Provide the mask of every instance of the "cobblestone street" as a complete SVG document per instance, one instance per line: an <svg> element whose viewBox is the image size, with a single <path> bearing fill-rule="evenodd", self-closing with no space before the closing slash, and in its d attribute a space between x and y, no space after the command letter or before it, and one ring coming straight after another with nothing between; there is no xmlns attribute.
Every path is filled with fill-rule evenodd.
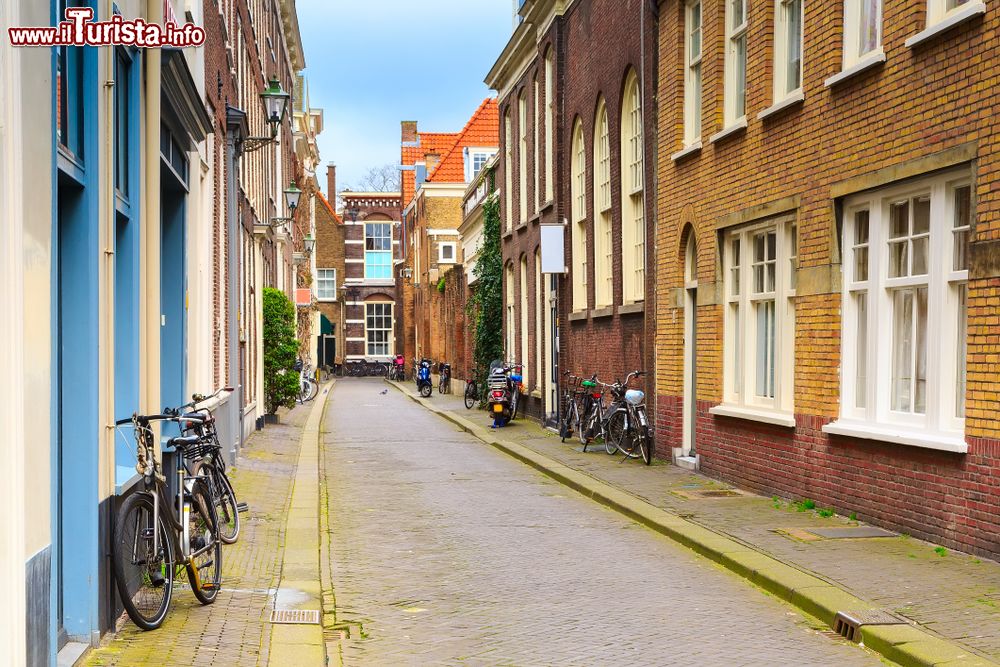
<svg viewBox="0 0 1000 667"><path fill-rule="evenodd" d="M880 664L872 654L824 635L791 608L695 554L586 499L487 446L377 380L344 380L336 385L327 408L322 445L331 532L329 562L338 623L361 623L361 629L332 650L330 664L363 665L435 664L864 665Z"/></svg>

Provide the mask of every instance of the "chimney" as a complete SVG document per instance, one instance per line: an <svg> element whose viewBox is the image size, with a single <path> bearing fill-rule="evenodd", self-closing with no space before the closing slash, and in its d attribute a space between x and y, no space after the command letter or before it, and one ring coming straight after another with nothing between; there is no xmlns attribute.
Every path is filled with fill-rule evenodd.
<svg viewBox="0 0 1000 667"><path fill-rule="evenodd" d="M332 205L336 206L336 198L337 194L336 185L336 164L332 161L328 163L327 170L328 192L327 197L331 204Z"/></svg>
<svg viewBox="0 0 1000 667"><path fill-rule="evenodd" d="M417 121L401 121L401 142L404 144L416 144L417 140Z"/></svg>
<svg viewBox="0 0 1000 667"><path fill-rule="evenodd" d="M429 177L438 165L442 156L438 153L429 153L425 155L426 170Z"/></svg>

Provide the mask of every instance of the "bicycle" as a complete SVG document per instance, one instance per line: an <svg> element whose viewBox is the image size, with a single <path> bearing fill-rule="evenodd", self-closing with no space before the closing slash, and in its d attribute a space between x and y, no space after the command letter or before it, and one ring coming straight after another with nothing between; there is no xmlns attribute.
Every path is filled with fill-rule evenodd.
<svg viewBox="0 0 1000 667"><path fill-rule="evenodd" d="M580 414L579 403L583 398L583 392L580 386L581 378L571 374L566 370L563 374L564 379L561 400L564 407L560 421L559 430L561 441L565 442L567 438L580 431Z"/></svg>
<svg viewBox="0 0 1000 667"><path fill-rule="evenodd" d="M652 443L644 399L645 393L639 390L626 389L631 380L643 376L646 372L637 370L629 374L624 382L616 383L621 387L622 405L616 410L615 417L621 421L620 434L616 443L618 450L625 454L623 461L629 458L641 458L646 465L650 465L652 461Z"/></svg>
<svg viewBox="0 0 1000 667"><path fill-rule="evenodd" d="M200 461L206 477L220 525L220 539L227 544L234 544L238 539L240 528L240 513L247 509L238 502L234 488L226 472L226 464L215 426L215 417L205 409L198 409L198 405L208 401L231 388L223 388L208 396L197 394L192 395L192 401L176 408L164 408L164 414L180 417L194 416L197 420L181 433L185 435L197 434L201 443L188 449L188 459Z"/></svg>
<svg viewBox="0 0 1000 667"><path fill-rule="evenodd" d="M185 566L193 594L204 605L213 604L221 587L222 553L218 519L199 463L184 460L187 449L198 444L202 438L196 435L171 437L165 443L175 451L177 490L172 502L167 495L167 484L154 450L155 440L151 426L155 422L176 422L183 429L202 421L193 415L181 417L163 414L149 415L134 414L130 418L116 421L116 429L131 423L136 444L136 470L143 476L143 489L128 496L117 511L112 548L112 569L123 606L134 623L144 630L154 630L162 625L171 604L176 567ZM175 548L180 560L174 561Z"/></svg>
<svg viewBox="0 0 1000 667"><path fill-rule="evenodd" d="M480 392L474 372L466 380L466 384L464 392L464 404L467 409L472 409L473 405L479 402L480 398Z"/></svg>
<svg viewBox="0 0 1000 667"><path fill-rule="evenodd" d="M451 389L450 385L451 379L451 365L440 361L439 366L439 375L438 390L440 394L451 393Z"/></svg>
<svg viewBox="0 0 1000 667"><path fill-rule="evenodd" d="M318 394L319 385L312 375L312 370L310 365L299 359L296 363L295 369L299 371L300 375L300 391L298 399L301 404L313 400Z"/></svg>

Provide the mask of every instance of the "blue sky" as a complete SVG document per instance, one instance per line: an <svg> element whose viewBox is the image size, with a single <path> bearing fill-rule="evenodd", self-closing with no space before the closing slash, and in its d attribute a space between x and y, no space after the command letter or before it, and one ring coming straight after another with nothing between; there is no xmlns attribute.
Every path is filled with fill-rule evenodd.
<svg viewBox="0 0 1000 667"><path fill-rule="evenodd" d="M350 187L371 167L399 161L400 120L417 120L421 131L451 132L460 130L484 97L493 95L482 82L512 33L512 0L364 0L298 0L296 4L305 54L311 106L324 109L324 130L318 139L322 164L334 161L337 165L338 188ZM326 184L324 165L317 174L324 192Z"/></svg>

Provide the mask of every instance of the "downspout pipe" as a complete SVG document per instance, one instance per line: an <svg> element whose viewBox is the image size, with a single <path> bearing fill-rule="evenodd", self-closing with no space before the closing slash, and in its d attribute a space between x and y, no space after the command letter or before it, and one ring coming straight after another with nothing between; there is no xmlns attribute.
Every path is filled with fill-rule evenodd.
<svg viewBox="0 0 1000 667"><path fill-rule="evenodd" d="M239 336L240 277L241 273L240 249L241 225L238 216L238 198L239 192L237 175L242 147L246 134L246 113L227 105L226 158L227 179L226 184L226 216L228 240L227 282L228 286L228 373L230 386L235 388L229 399L230 448L227 459L232 463L243 444L243 399L244 387L242 381Z"/></svg>

